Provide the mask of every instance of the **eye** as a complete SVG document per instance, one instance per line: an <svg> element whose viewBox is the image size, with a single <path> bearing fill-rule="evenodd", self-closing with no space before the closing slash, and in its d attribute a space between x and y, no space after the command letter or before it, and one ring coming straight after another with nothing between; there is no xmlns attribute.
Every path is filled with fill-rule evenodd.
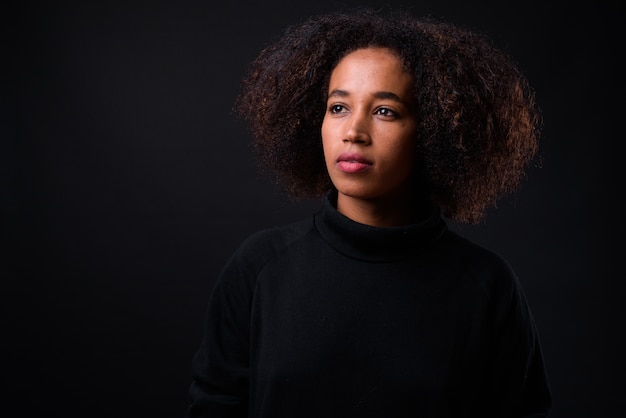
<svg viewBox="0 0 626 418"><path fill-rule="evenodd" d="M339 104L334 104L328 107L330 108L328 109L329 113L333 114L337 114L341 113L345 111L345 107L343 105Z"/></svg>
<svg viewBox="0 0 626 418"><path fill-rule="evenodd" d="M398 116L396 112L390 109L385 107L383 107L376 109L377 110L373 113L383 116L390 117L394 117Z"/></svg>

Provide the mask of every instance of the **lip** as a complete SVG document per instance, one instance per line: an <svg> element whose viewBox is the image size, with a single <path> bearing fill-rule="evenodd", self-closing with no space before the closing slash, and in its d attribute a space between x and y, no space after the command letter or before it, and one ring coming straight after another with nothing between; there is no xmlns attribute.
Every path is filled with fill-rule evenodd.
<svg viewBox="0 0 626 418"><path fill-rule="evenodd" d="M337 166L340 171L347 173L357 173L365 171L372 167L373 163L361 155L356 153L341 153L337 159Z"/></svg>

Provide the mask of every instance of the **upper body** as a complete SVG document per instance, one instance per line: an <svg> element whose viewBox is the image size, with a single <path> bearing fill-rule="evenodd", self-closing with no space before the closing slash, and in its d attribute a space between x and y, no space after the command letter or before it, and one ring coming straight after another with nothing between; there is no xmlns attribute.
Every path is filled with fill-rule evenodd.
<svg viewBox="0 0 626 418"><path fill-rule="evenodd" d="M547 416L551 400L536 329L519 281L505 260L447 230L445 217L461 222L476 223L501 195L516 189L536 151L539 119L532 91L514 63L481 36L452 25L400 15L383 17L369 11L316 17L287 30L279 40L260 53L245 79L238 109L252 127L255 148L265 166L272 169L291 196L324 196L324 207L311 220L254 234L238 249L223 270L210 299L204 339L194 361L194 373L188 417L447 417L475 416L500 418Z"/></svg>
<svg viewBox="0 0 626 418"><path fill-rule="evenodd" d="M226 265L211 296L204 340L194 360L194 380L188 417L415 417L515 417L546 416L551 402L536 328L518 279L503 259L450 231L436 209L422 222L401 227L373 228L351 220L337 211L330 199L315 216L300 223L260 232L246 240Z"/></svg>

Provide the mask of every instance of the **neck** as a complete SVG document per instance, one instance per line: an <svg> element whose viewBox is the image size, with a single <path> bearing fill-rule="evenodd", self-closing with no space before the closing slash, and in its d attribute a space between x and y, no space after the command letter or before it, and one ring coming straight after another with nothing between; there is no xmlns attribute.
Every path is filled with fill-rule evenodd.
<svg viewBox="0 0 626 418"><path fill-rule="evenodd" d="M342 194L338 194L337 199L337 210L345 216L356 222L376 227L391 227L405 225L415 222L419 214L420 209L410 197L379 199L357 199Z"/></svg>

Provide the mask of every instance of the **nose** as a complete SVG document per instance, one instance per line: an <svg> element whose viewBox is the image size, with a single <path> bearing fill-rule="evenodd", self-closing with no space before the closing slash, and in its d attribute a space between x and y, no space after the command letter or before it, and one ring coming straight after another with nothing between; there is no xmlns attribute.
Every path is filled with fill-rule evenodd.
<svg viewBox="0 0 626 418"><path fill-rule="evenodd" d="M365 144L370 142L371 139L370 134L369 124L366 116L353 113L350 118L347 125L347 129L344 135L343 142L352 142Z"/></svg>

